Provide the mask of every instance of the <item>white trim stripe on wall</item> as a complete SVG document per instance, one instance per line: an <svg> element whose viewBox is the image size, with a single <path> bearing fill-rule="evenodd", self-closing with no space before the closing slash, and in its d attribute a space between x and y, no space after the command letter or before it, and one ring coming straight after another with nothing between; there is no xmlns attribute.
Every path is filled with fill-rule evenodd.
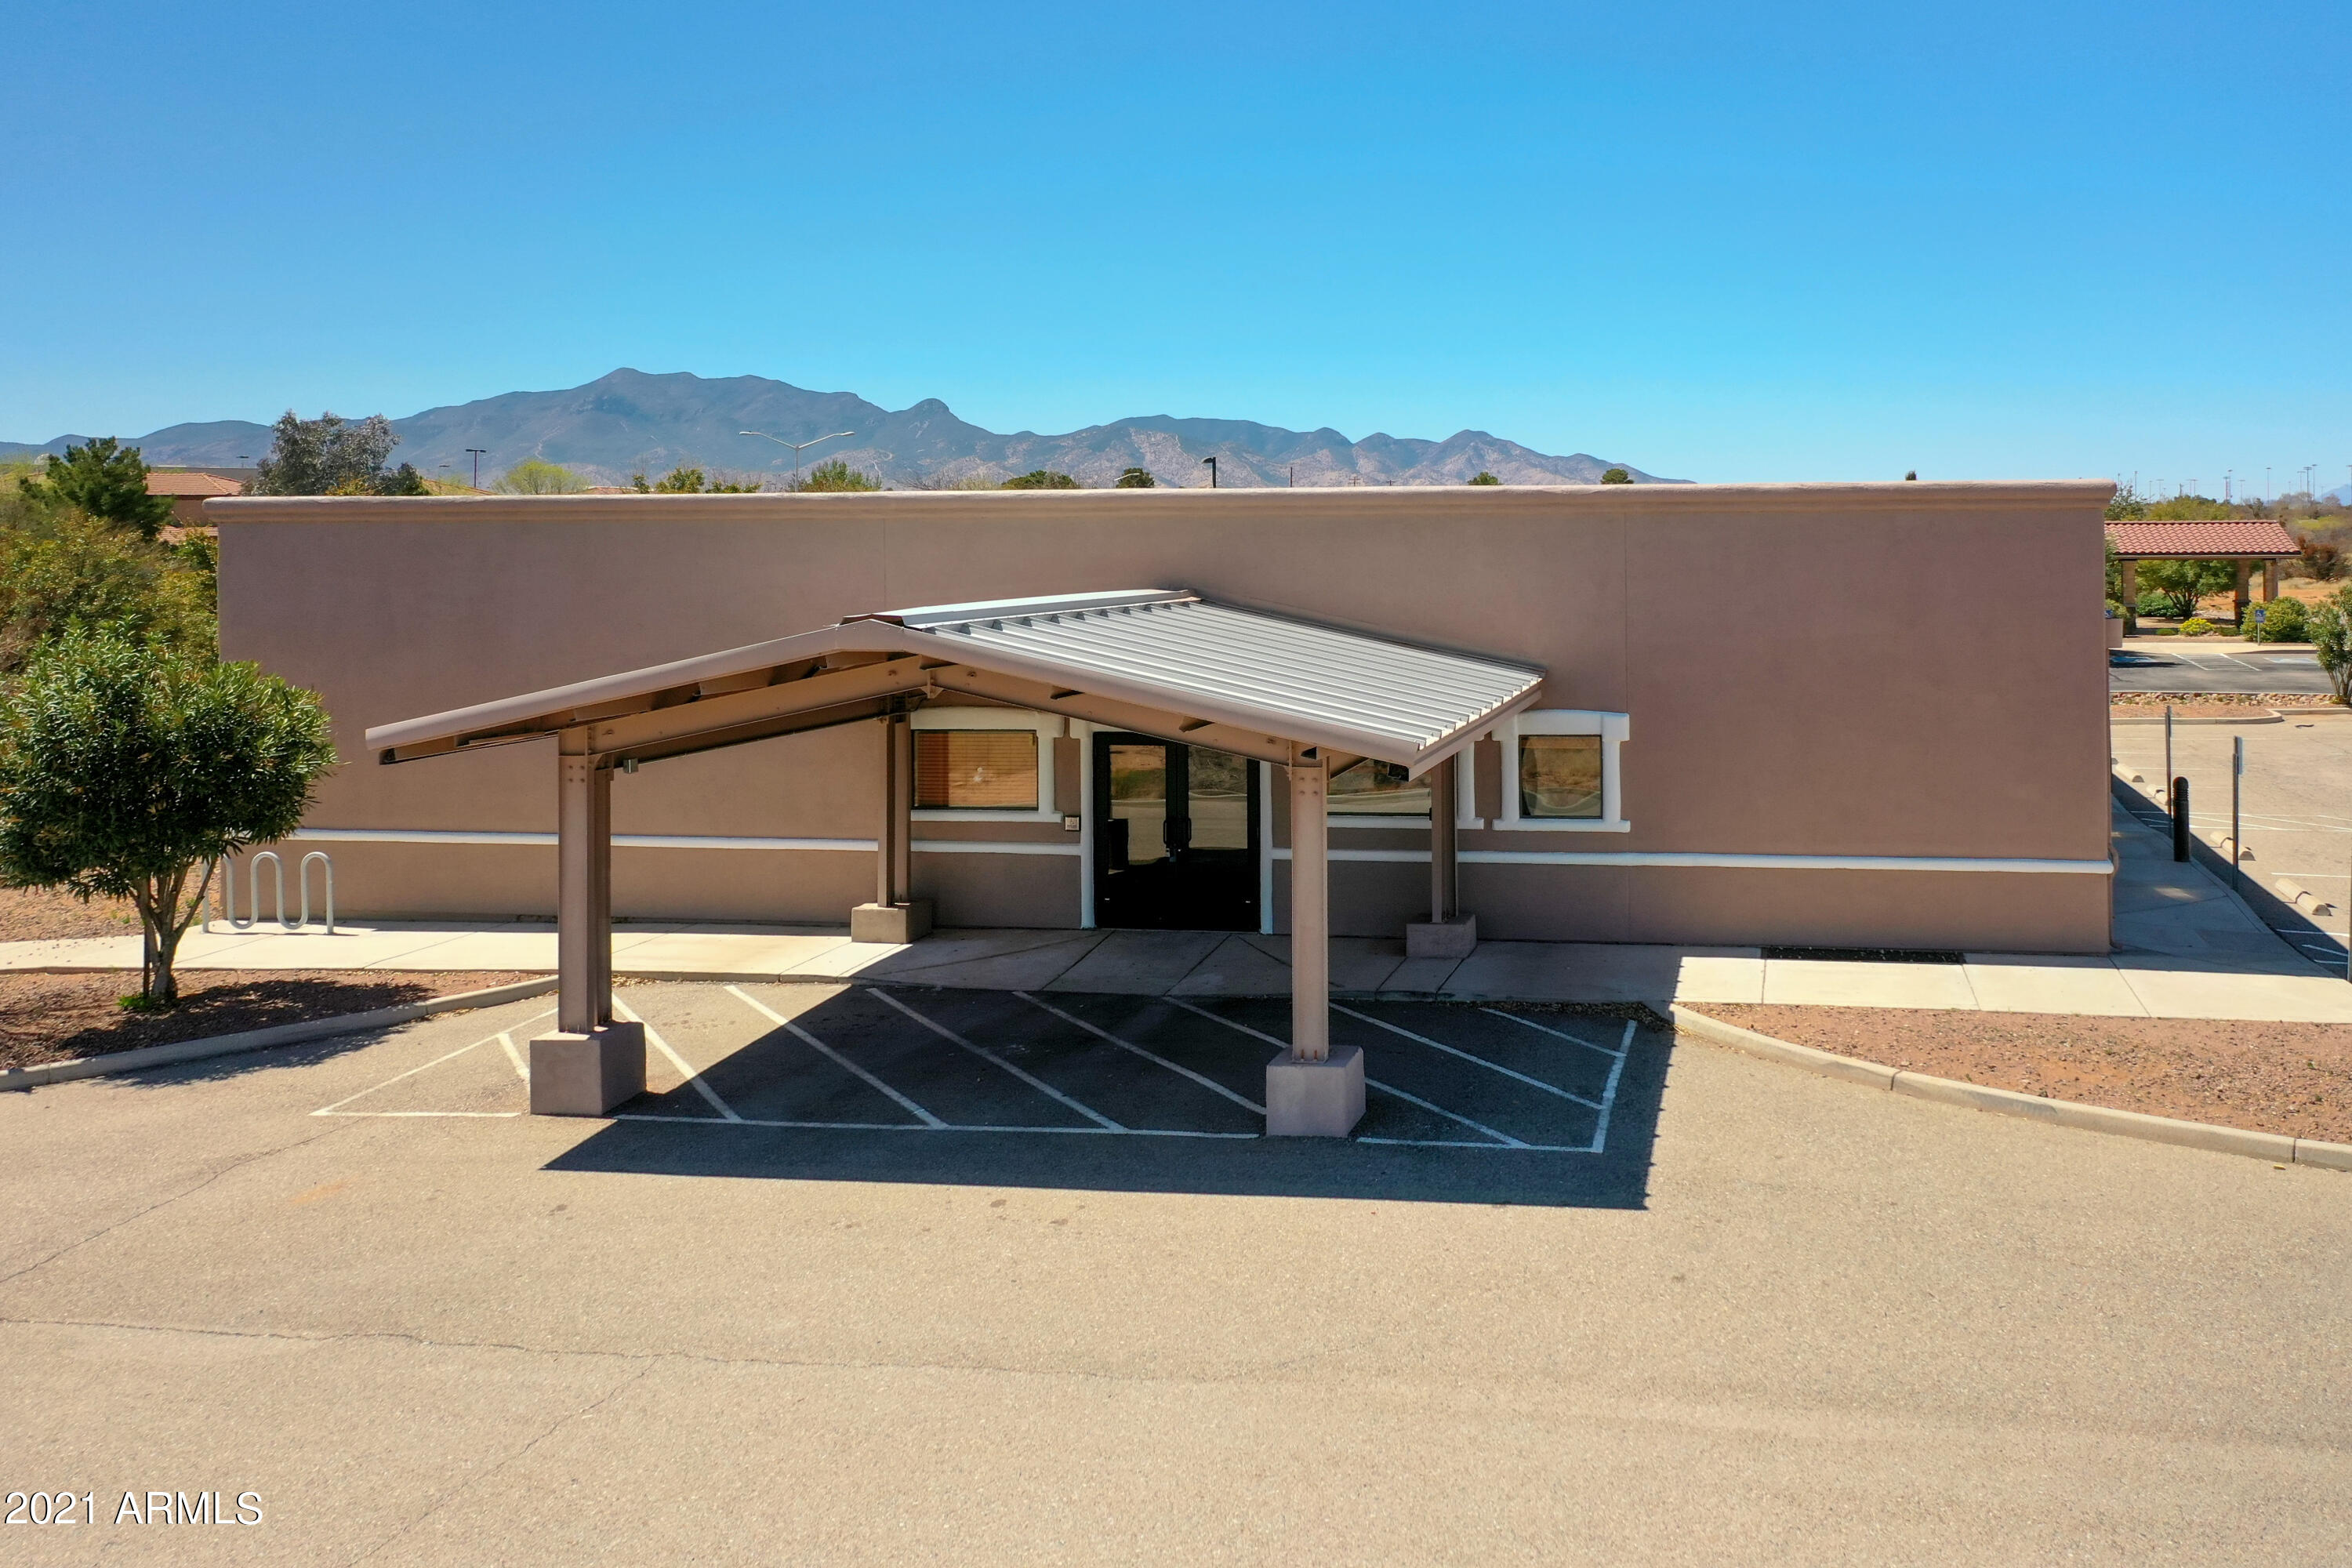
<svg viewBox="0 0 2352 1568"><path fill-rule="evenodd" d="M1820 856L1690 852L1525 851L1460 850L1460 862L1473 864L1668 868L1969 872L2108 875L2113 870L2109 861L1953 857ZM1333 861L1427 863L1427 850L1392 849L1330 849L1327 856ZM1286 860L1290 851L1277 847L1275 858Z"/></svg>
<svg viewBox="0 0 2352 1568"><path fill-rule="evenodd" d="M2113 866L2106 860L1895 856L1820 856L1689 852L1531 851L1462 850L1459 859L1465 864L1676 868L2109 875ZM555 846L554 833L449 830L303 828L290 837L310 841L506 846ZM615 847L875 852L872 839L615 834ZM1073 843L918 839L912 844L916 852L1078 857L1082 847ZM1427 863L1426 849L1330 849L1333 861ZM1276 847L1271 858L1287 861L1290 850Z"/></svg>
<svg viewBox="0 0 2352 1568"><path fill-rule="evenodd" d="M509 847L557 845L556 834L516 831L302 828L290 837L301 840L353 843L398 843ZM873 839L614 834L613 842L617 848L655 848L875 852L877 847ZM912 846L917 853L967 853L1076 857L1081 847L1074 843L916 839Z"/></svg>

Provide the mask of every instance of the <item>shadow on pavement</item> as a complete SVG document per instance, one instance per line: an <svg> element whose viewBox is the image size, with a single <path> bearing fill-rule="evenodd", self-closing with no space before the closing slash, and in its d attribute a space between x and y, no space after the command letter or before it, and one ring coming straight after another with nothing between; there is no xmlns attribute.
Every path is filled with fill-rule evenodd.
<svg viewBox="0 0 2352 1568"><path fill-rule="evenodd" d="M890 1182L1053 1189L1622 1208L1643 1207L1672 1034L1641 1026L1617 1058L1540 1027L1573 1025L1616 1046L1624 1022L1528 1011L1533 1027L1486 1010L1442 1004L1369 1005L1334 1019L1334 1041L1362 1044L1375 1089L1356 1140L1265 1139L1257 1117L1202 1091L1201 1078L1256 1095L1272 1047L1253 1034L1282 1029L1286 1004L1221 1003L1213 1018L1146 997L1054 997L1070 1011L1045 1028L1011 995L950 991L898 991L927 1017L1019 1068L1019 1076L908 1024L908 1016L862 987L796 1015L793 1026L768 1031L703 1070L703 1080L746 1121L722 1122L685 1089L643 1097L545 1168L561 1171L787 1181ZM876 1089L820 1060L811 1039L954 1127L926 1130L877 1103ZM1022 1077L1105 1113L1125 1131L1106 1131L1043 1092L1015 1105ZM1192 1081L1086 1033L1080 1019L1177 1062ZM761 1121L889 1121L875 1128L759 1126ZM1597 1100L1608 1104L1602 1152L1584 1152L1597 1130Z"/></svg>

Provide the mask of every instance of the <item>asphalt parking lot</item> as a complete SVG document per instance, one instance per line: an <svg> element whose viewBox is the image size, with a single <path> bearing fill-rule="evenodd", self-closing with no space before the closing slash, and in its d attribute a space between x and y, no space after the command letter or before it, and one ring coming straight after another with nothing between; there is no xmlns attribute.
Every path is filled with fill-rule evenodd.
<svg viewBox="0 0 2352 1568"><path fill-rule="evenodd" d="M2248 649L2226 651L2168 643L2158 648L2143 644L2110 655L2110 687L2112 691L2174 691L2258 693L2327 693L2332 689L2313 652Z"/></svg>
<svg viewBox="0 0 2352 1568"><path fill-rule="evenodd" d="M2352 1551L2347 1182L2340 1173L2116 1139L1889 1096L1589 1014L1381 1004L1334 1017L1381 1084L1358 1140L1264 1139L1250 1108L1287 1008L1239 1003L1199 1014L1147 998L960 993L641 984L617 993L660 1036L650 1094L611 1121L529 1117L519 1068L542 1000L0 1099L0 1484L96 1500L97 1523L0 1525L0 1562L83 1563L2319 1563ZM188 1522L186 1505L247 1497L260 1523Z"/></svg>
<svg viewBox="0 0 2352 1568"><path fill-rule="evenodd" d="M582 1169L609 1158L622 1168L751 1168L835 1161L867 1175L895 1165L912 1176L963 1175L1055 1184L1133 1182L1153 1170L1161 1181L1223 1187L1250 1169L1199 1146L1263 1141L1265 1065L1287 1044L1288 1003L845 985L651 984L621 987L615 1012L647 1026L648 1087L571 1158ZM1333 1041L1365 1048L1368 1112L1349 1142L1363 1149L1454 1152L1466 1159L1412 1161L1408 1184L1417 1196L1507 1192L1519 1201L1604 1198L1607 1176L1633 1173L1654 1115L1656 1072L1633 1062L1640 1027L1629 1017L1431 1003L1364 1002L1334 1007ZM526 1114L528 1040L551 1016L542 1007L520 1022L449 1043L446 1051L313 1111L325 1117L496 1118ZM1171 1146L1123 1158L1074 1152L1071 1139ZM1375 1163L1356 1173L1377 1184L1396 1178ZM1297 1179L1297 1160L1284 1158L1274 1182Z"/></svg>

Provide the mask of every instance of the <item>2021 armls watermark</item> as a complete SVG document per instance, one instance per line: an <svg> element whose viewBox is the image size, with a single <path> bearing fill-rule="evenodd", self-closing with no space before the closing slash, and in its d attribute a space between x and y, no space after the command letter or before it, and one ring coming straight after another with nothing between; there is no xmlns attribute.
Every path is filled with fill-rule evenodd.
<svg viewBox="0 0 2352 1568"><path fill-rule="evenodd" d="M0 1500L0 1525L80 1526L103 1524L257 1526L265 1521L263 1500L257 1492L149 1490L122 1492L110 1521L105 1510L105 1499L94 1490L25 1491L9 1491Z"/></svg>

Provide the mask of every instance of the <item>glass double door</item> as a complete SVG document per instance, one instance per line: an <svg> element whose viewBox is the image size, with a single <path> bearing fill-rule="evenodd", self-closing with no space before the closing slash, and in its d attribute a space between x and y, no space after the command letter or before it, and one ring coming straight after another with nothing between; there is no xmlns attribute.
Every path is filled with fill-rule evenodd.
<svg viewBox="0 0 2352 1568"><path fill-rule="evenodd" d="M1131 734L1099 732L1094 738L1096 865L1096 920L1097 926L1161 929L1255 931L1259 927L1258 773L1244 757Z"/></svg>

